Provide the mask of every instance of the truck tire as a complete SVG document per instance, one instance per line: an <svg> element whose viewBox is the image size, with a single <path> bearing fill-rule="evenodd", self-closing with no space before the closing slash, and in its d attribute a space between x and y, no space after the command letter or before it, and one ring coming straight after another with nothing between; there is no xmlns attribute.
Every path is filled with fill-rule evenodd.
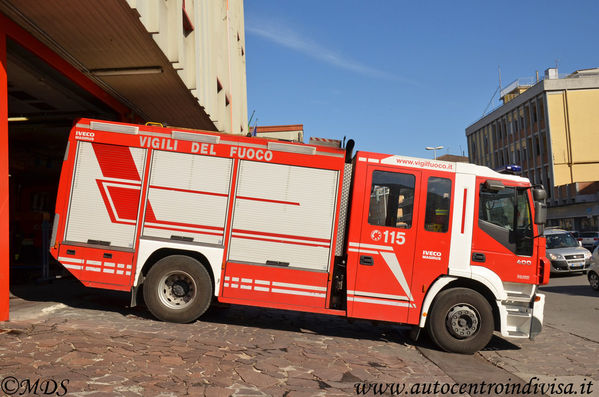
<svg viewBox="0 0 599 397"><path fill-rule="evenodd" d="M148 309L157 319L168 322L187 323L195 320L207 310L210 304L213 291L212 282L209 274L205 267L196 259L182 255L173 255L164 258L155 263L148 273L143 285L143 292L144 300Z"/></svg>
<svg viewBox="0 0 599 397"><path fill-rule="evenodd" d="M427 323L427 331L433 342L445 351L464 354L473 354L486 346L492 337L494 326L492 309L488 301L480 294L473 290L465 288L454 288L440 292L433 303Z"/></svg>

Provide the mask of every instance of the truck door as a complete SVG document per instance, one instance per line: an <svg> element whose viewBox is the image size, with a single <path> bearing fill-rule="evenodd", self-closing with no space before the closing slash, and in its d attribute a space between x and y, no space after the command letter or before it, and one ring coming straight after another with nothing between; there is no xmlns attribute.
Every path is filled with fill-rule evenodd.
<svg viewBox="0 0 599 397"><path fill-rule="evenodd" d="M535 258L537 254L537 250L534 244L533 226L529 190L527 186L510 185L501 183L494 187L485 178L479 177L477 181L478 194L476 203L478 210L478 222L474 222L471 265L486 267L494 272L505 282L529 283L536 282L536 273Z"/></svg>
<svg viewBox="0 0 599 397"><path fill-rule="evenodd" d="M348 284L348 315L353 317L405 322L407 318L408 310L413 304L413 298L409 284L411 280L417 234L421 172L414 170L405 171L383 166L368 166L363 195L364 199L361 224L360 242L349 242L349 261L358 261L354 286Z"/></svg>

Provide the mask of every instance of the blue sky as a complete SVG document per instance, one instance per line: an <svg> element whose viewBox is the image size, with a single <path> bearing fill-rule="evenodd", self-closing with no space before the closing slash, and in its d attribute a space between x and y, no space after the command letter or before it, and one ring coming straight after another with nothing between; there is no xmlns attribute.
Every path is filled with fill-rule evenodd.
<svg viewBox="0 0 599 397"><path fill-rule="evenodd" d="M439 1L361 0L303 0L299 1L245 0L246 65L249 115L254 111L259 125L304 124L305 137L354 138L358 150L431 158L434 153L424 150L426 146L445 146L438 154L467 154L465 128L481 117L499 84L498 66L501 70L503 88L516 78L541 76L546 68L558 65L560 74L584 68L599 67L598 21L599 1ZM497 95L490 106L499 104Z"/></svg>

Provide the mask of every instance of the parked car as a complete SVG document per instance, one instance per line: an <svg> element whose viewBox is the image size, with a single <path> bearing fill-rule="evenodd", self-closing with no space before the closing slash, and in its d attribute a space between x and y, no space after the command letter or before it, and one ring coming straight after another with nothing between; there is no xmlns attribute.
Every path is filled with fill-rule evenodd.
<svg viewBox="0 0 599 397"><path fill-rule="evenodd" d="M550 260L551 264L551 273L579 272L585 272L590 266L592 259L592 255L590 251L582 247L580 243L576 240L570 232L559 229L548 229L545 231L546 243L546 250L547 256Z"/></svg>
<svg viewBox="0 0 599 397"><path fill-rule="evenodd" d="M590 250L599 243L599 231L595 231L591 232L581 232L579 235L579 241L581 241L583 247L584 247Z"/></svg>
<svg viewBox="0 0 599 397"><path fill-rule="evenodd" d="M590 285L594 290L599 291L599 264L596 260L591 266L588 271L587 275L589 282ZM597 250L597 247L593 253L594 257L597 255L598 248Z"/></svg>

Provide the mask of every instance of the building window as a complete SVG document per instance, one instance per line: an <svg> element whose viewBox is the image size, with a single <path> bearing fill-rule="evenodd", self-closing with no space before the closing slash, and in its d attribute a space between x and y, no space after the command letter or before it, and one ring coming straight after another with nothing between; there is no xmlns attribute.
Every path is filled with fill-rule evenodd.
<svg viewBox="0 0 599 397"><path fill-rule="evenodd" d="M451 180L445 178L431 177L428 181L425 221L425 230L435 232L447 232L449 224L450 205L451 199Z"/></svg>
<svg viewBox="0 0 599 397"><path fill-rule="evenodd" d="M413 202L414 198L415 180L414 175L393 172L381 171L374 171L372 175L372 182L369 209L368 222L372 225L393 227L400 228L410 228L412 224Z"/></svg>

